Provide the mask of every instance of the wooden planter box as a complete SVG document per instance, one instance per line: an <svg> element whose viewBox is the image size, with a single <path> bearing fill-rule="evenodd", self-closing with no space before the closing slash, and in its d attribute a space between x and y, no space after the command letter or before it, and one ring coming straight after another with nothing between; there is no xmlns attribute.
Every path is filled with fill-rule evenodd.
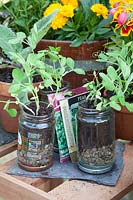
<svg viewBox="0 0 133 200"><path fill-rule="evenodd" d="M2 159L6 163L0 166L0 199L9 200L69 200L67 199L76 200L81 200L81 196L83 200L88 200L88 196L92 200L117 200L121 198L127 193L133 190L133 175L132 171L133 167L133 143L129 143L125 145L124 160L124 168L119 179L115 187L101 185L87 181L71 180L64 181L63 179L59 179L37 178L31 178L19 176L15 176L6 174L7 169L11 166L15 158L14 159L10 158L8 162L5 161L5 157L9 156L12 151L16 150L17 146L17 140L11 143L0 147L0 164Z"/></svg>

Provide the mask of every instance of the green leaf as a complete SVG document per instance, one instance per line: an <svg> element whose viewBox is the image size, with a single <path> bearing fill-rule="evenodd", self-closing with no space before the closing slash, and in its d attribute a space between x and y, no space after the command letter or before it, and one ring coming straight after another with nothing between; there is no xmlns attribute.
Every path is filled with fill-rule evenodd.
<svg viewBox="0 0 133 200"><path fill-rule="evenodd" d="M12 39L15 39L15 35L13 31L9 28L4 25L0 25L0 46L5 54L10 58L12 58L12 55L11 57L10 52L14 52L15 51L13 47L13 45L11 45L11 44L6 41L8 41Z"/></svg>
<svg viewBox="0 0 133 200"><path fill-rule="evenodd" d="M77 47L81 45L84 40L84 38L80 38L82 37L78 38L75 38L77 39L73 40L70 46L73 47Z"/></svg>
<svg viewBox="0 0 133 200"><path fill-rule="evenodd" d="M101 102L97 104L96 109L100 111L102 110L102 104L104 103Z"/></svg>
<svg viewBox="0 0 133 200"><path fill-rule="evenodd" d="M126 102L125 105L130 112L133 112L133 103L130 103Z"/></svg>
<svg viewBox="0 0 133 200"><path fill-rule="evenodd" d="M13 108L6 110L11 117L16 117L17 113L17 110Z"/></svg>
<svg viewBox="0 0 133 200"><path fill-rule="evenodd" d="M121 110L121 106L117 103L115 101L111 101L110 104L110 106L116 110L120 111Z"/></svg>
<svg viewBox="0 0 133 200"><path fill-rule="evenodd" d="M13 94L11 95L14 96L16 94L18 94L20 90L20 84L11 84L11 86L9 88L9 93Z"/></svg>
<svg viewBox="0 0 133 200"><path fill-rule="evenodd" d="M130 76L130 72L131 70L129 65L127 65L127 63L120 58L118 58L118 62L120 67L122 71L123 76L125 80Z"/></svg>
<svg viewBox="0 0 133 200"><path fill-rule="evenodd" d="M24 65L25 61L25 60L20 54L16 54L16 52L10 52L10 54L15 62L17 62L21 64L22 65Z"/></svg>
<svg viewBox="0 0 133 200"><path fill-rule="evenodd" d="M109 77L105 74L103 73L99 73L99 74L102 79L103 87L104 85L105 89L113 91L115 88L114 84L113 83Z"/></svg>
<svg viewBox="0 0 133 200"><path fill-rule="evenodd" d="M132 72L125 84L125 91L127 91L129 86L133 80L133 72Z"/></svg>
<svg viewBox="0 0 133 200"><path fill-rule="evenodd" d="M109 66L107 69L108 76L112 79L111 80L115 81L116 80L119 78L115 69L113 68L115 67Z"/></svg>
<svg viewBox="0 0 133 200"><path fill-rule="evenodd" d="M75 64L73 59L69 57L66 59L67 66L68 65L72 70L74 68L74 64Z"/></svg>
<svg viewBox="0 0 133 200"><path fill-rule="evenodd" d="M13 39L9 40L9 43L12 44L22 43L23 41L26 37L25 33L21 32L17 32L19 33L16 33L16 37Z"/></svg>
<svg viewBox="0 0 133 200"><path fill-rule="evenodd" d="M101 52L98 56L98 57L97 61L102 62L106 62L108 59L108 57L105 52Z"/></svg>
<svg viewBox="0 0 133 200"><path fill-rule="evenodd" d="M99 28L94 31L97 35L101 35L106 33L110 31L110 28Z"/></svg>
<svg viewBox="0 0 133 200"><path fill-rule="evenodd" d="M118 96L119 101L121 105L125 105L125 97L123 93L122 94Z"/></svg>
<svg viewBox="0 0 133 200"><path fill-rule="evenodd" d="M25 77L25 73L20 69L18 68L14 68L16 69L13 69L12 75L15 82L20 83L23 79Z"/></svg>
<svg viewBox="0 0 133 200"><path fill-rule="evenodd" d="M4 107L4 111L5 109L7 113L12 117L16 117L17 113L17 110L13 108L9 108L10 102L10 100L8 100L5 105Z"/></svg>

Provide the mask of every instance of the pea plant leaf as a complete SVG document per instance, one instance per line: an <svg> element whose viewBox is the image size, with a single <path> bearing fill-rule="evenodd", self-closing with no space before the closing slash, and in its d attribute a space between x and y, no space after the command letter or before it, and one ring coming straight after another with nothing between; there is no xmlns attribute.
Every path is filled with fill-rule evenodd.
<svg viewBox="0 0 133 200"><path fill-rule="evenodd" d="M113 91L115 88L115 87L112 81L108 76L109 75L107 75L103 73L99 73L100 77L102 78L102 82L104 86L107 90Z"/></svg>

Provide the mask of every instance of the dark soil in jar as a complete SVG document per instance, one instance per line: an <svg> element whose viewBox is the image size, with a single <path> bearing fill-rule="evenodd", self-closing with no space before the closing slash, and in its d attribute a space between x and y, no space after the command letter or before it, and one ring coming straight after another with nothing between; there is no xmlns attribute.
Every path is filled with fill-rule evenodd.
<svg viewBox="0 0 133 200"><path fill-rule="evenodd" d="M39 108L37 117L38 116L49 116L50 113L51 115L53 108L54 107L47 105L49 104L43 104L39 103ZM35 102L31 102L28 106L36 115L36 106ZM24 107L24 111L28 114L33 115L33 113L32 113L28 110L25 108Z"/></svg>
<svg viewBox="0 0 133 200"><path fill-rule="evenodd" d="M94 101L93 100L91 101L86 101L82 102L82 106L85 108L90 109L96 109L96 106L94 106ZM97 102L98 103L99 103L98 99Z"/></svg>

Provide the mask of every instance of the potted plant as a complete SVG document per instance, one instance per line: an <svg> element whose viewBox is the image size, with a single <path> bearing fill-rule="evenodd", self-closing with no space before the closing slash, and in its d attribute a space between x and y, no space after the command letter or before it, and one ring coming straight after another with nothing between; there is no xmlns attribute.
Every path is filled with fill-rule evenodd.
<svg viewBox="0 0 133 200"><path fill-rule="evenodd" d="M77 75L73 72L65 76L65 80L70 81L73 88L79 87L83 84L86 79L91 80L93 79L93 71L95 70L100 71L105 70L105 66L101 65L97 62L95 60L97 56L97 52L103 50L104 48L103 44L105 43L106 39L110 38L111 35L113 35L113 32L109 26L107 26L111 20L109 16L107 19L108 14L108 10L106 6L108 5L108 1L97 1L96 5L93 5L96 3L92 1L88 2L87 0L83 1L78 0L74 1L66 1L62 0L56 2L50 3L44 11L45 16L53 10L58 7L59 10L56 16L51 25L51 28L46 36L37 46L37 50L45 48L50 45L50 46L61 47L61 54L67 57L72 57L75 61L76 66L82 68L86 71L86 75L82 76ZM101 13L98 13L99 16L96 16L95 10L100 10L101 8ZM93 11L93 6L95 6L94 9ZM56 23L59 21L61 23Z"/></svg>
<svg viewBox="0 0 133 200"><path fill-rule="evenodd" d="M96 52L100 51L104 49L103 45L105 42L105 40L110 38L110 36L114 34L110 27L106 25L108 25L111 20L108 14L108 7L109 2L104 0L99 0L95 6L95 1L90 1L86 0L82 1L81 0L71 1L67 1L62 0L56 2L52 0L48 1L43 1L43 5L39 13L43 14L42 9L43 7L44 14L45 16L54 11L57 7L59 11L57 15L53 21L50 29L43 39L38 44L36 50L42 50L48 48L48 46L61 47L61 54L66 57L72 57L76 62L76 66L81 67L86 70L86 75L78 75L73 72L70 73L65 76L65 80L71 82L72 88L80 87L83 83L83 79L93 80L93 70L101 71L105 69L105 66L97 63L99 62L95 62ZM7 24L10 26L14 23L17 27L17 29L22 29L22 25L20 25L24 23L18 23L22 20L23 12L22 5L20 12L21 12L20 21L17 14L18 12L14 7L22 1L12 1L12 3L8 3L6 7L12 18L11 23ZM33 18L31 16L27 23L29 25ZM38 12L34 12L34 16L38 17ZM26 8L34 7L34 3L32 6L30 5ZM26 5L31 4L30 2L27 3L24 1ZM27 15L29 17L30 10ZM39 3L42 4L42 1Z"/></svg>
<svg viewBox="0 0 133 200"><path fill-rule="evenodd" d="M19 126L18 129L18 149L17 154L18 162L19 166L27 170L32 171L39 171L50 167L53 163L53 145L55 129L55 124L54 111L53 107L49 104L45 102L39 101L39 87L43 88L40 84L40 87L33 85L33 77L36 72L34 67L33 67L31 58L34 59L34 63L36 60L36 54L32 53L25 59L16 53L17 58L17 62L20 62L24 68L24 72L17 68L13 70L12 74L13 78L13 81L10 86L9 92L14 99L13 101L7 101L5 105L5 109L8 113L13 114L17 112L14 108L10 109L9 104L15 103L20 106Z"/></svg>
<svg viewBox="0 0 133 200"><path fill-rule="evenodd" d="M1 70L1 78L0 85L1 97L0 95L1 104L0 102L1 110L0 116L1 118L1 122L4 129L9 132L17 133L18 125L18 117L13 118L9 117L7 113L3 110L4 104L5 103L1 102L9 99L13 99L9 93L8 90L12 81L12 72L13 68L19 68L22 73L24 69L21 63L20 62L16 62L16 56L14 59L14 54L17 55L17 54L23 56L25 59L28 55L30 53L34 50L38 42L46 33L50 25L50 23L54 15L53 13L52 15L43 18L38 21L31 30L31 34L29 35L27 39L25 33L19 32L15 33L9 28L4 25L0 25L0 46L2 50L1 59L2 66L0 70ZM12 63L12 67L9 67L9 65L4 66L3 63L9 64L11 65ZM6 71L7 73L7 80L5 76L4 78L5 73ZM12 106L15 106L19 111L19 107L12 104ZM8 124L11 126L7 126L7 121L11 123ZM23 43L24 45L26 42L26 47L23 47ZM34 82L38 81L35 77ZM6 81L10 81L7 84ZM8 120L5 120L5 116L6 118ZM4 58L2 57L4 54ZM32 39L35 38L34 40Z"/></svg>
<svg viewBox="0 0 133 200"><path fill-rule="evenodd" d="M102 62L106 62L108 65L107 69L107 73L100 73L100 76L102 80L102 83L105 88L107 92L106 93L111 104L110 105L114 108L115 112L115 125L116 137L121 139L132 140L133 140L133 123L132 125L133 117L133 50L132 45L133 47L133 43L132 41L128 42L121 40L116 39L117 42L113 46L108 52L100 52L98 61Z"/></svg>
<svg viewBox="0 0 133 200"><path fill-rule="evenodd" d="M133 88L133 64L132 60L133 52L132 48L133 34L132 23L133 17L132 12L133 14L133 5L132 1L127 2L123 1L118 1L117 3L113 4L112 9L109 11L113 18L112 22L113 22L114 29L116 33L116 37L112 38L112 42L107 43L106 46L109 53L104 53L104 52L99 55L99 61L108 63L111 67L108 68L108 75L101 74L102 76L103 82L105 85L106 90L110 100L114 100L115 102L114 107L115 111L115 115L116 121L115 119L116 137L119 138L129 140L133 140L133 128L132 124L133 118L133 92L132 94ZM110 88L108 87L110 83Z"/></svg>
<svg viewBox="0 0 133 200"><path fill-rule="evenodd" d="M53 136L55 132L54 128L55 126L55 122L53 108L50 103L40 101L39 96L39 90L44 88L51 88L55 85L55 92L59 90L62 86L64 73L67 73L71 70L75 71L79 73L83 72L83 70L74 68L74 61L70 58L65 58L59 54L60 53L53 48L48 49L50 50L46 50L35 52L34 50L38 42L44 35L48 29L52 18L56 14L57 10L48 17L45 17L37 22L31 30L31 34L27 37L22 33L17 33L15 38L9 37L7 44L19 44L20 41L25 42L26 40L26 47L11 50L11 47L7 53L14 62L20 66L20 68L13 68L12 75L13 81L12 81L8 91L15 100L8 100L5 105L4 108L9 114L14 115L16 114L16 110L8 106L11 104L16 104L20 106L21 110L19 121L18 138L18 162L20 166L28 170L33 171L44 169L52 165L53 145L54 138ZM36 75L40 76L42 81L38 86L34 85L34 78ZM3 43L0 44L5 54L6 52ZM7 30L10 29L6 27L6 31ZM5 27L1 26L4 30ZM49 56L50 60L46 57Z"/></svg>
<svg viewBox="0 0 133 200"><path fill-rule="evenodd" d="M113 163L114 165L115 155L115 132L114 125L115 125L113 109L111 109L111 103L102 95L104 86L98 79L95 72L94 71L94 75L95 79L92 81L84 85L87 89L89 92L88 97L87 95L86 101L81 101L79 104L77 115L77 132L78 154L78 167L83 171L93 174L99 174L104 173L112 169Z"/></svg>
<svg viewBox="0 0 133 200"><path fill-rule="evenodd" d="M5 103L4 108L9 114L14 116L18 113L14 108L10 108L10 105L13 104L19 105L20 109L19 125L18 132L18 164L23 168L30 171L37 171L48 168L52 165L53 157L53 145L55 129L55 124L54 111L53 107L49 104L45 102L39 101L39 88L44 88L43 84L34 85L34 77L38 76L37 70L40 66L44 66L46 64L41 60L44 58L44 54L41 52L36 53L33 51L36 46L37 42L41 39L48 29L52 18L55 14L55 13L38 21L31 30L31 33L26 40L28 46L24 48L19 51L9 51L9 54L14 62L23 68L16 67L12 71L12 77L13 79L11 83L8 91L13 99L6 101L4 100L0 102ZM9 38L6 44L15 44L20 40L24 41L24 37L22 37L22 33L20 34L18 33L16 38Z"/></svg>

